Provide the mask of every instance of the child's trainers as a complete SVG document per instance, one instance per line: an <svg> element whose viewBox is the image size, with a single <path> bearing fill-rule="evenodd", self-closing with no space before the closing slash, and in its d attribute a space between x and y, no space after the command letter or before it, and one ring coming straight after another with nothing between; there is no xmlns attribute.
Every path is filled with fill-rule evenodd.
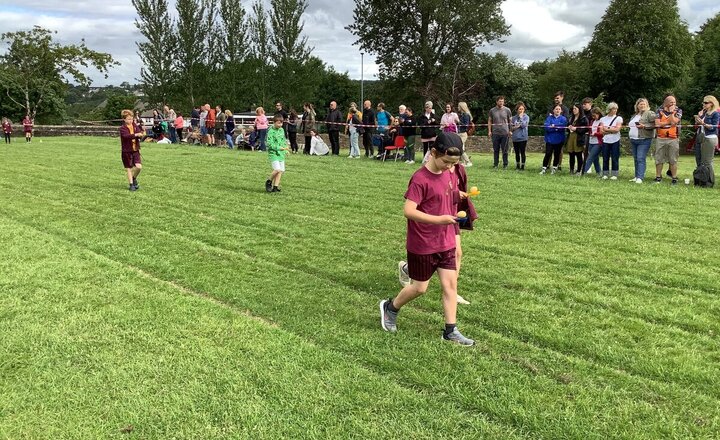
<svg viewBox="0 0 720 440"><path fill-rule="evenodd" d="M460 295L458 293L457 298L457 304L468 305L470 305L470 302L465 299Z"/></svg>
<svg viewBox="0 0 720 440"><path fill-rule="evenodd" d="M382 300L379 304L381 321L381 325L384 330L390 332L397 332L396 322L397 318L397 313L391 312L388 308L391 298L386 300Z"/></svg>
<svg viewBox="0 0 720 440"><path fill-rule="evenodd" d="M398 271L399 281L402 287L404 287L410 284L410 279L408 271L407 264L405 261L400 261L398 264Z"/></svg>
<svg viewBox="0 0 720 440"><path fill-rule="evenodd" d="M266 179L265 186L266 192L272 192L272 181L268 179L267 181Z"/></svg>
<svg viewBox="0 0 720 440"><path fill-rule="evenodd" d="M136 189L139 189L139 185L137 181L137 178L134 177L133 180L133 187L134 185Z"/></svg>
<svg viewBox="0 0 720 440"><path fill-rule="evenodd" d="M474 340L468 338L461 334L456 327L451 333L447 334L443 333L443 339L452 342L456 343L463 346L472 346L476 343Z"/></svg>

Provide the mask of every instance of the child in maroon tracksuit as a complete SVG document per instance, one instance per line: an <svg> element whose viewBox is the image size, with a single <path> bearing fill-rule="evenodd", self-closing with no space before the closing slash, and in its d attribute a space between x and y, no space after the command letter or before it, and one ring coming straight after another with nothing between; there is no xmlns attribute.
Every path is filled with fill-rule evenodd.
<svg viewBox="0 0 720 440"><path fill-rule="evenodd" d="M2 120L2 127L4 135L5 143L8 144L11 142L12 125L10 121L6 118L4 117Z"/></svg>

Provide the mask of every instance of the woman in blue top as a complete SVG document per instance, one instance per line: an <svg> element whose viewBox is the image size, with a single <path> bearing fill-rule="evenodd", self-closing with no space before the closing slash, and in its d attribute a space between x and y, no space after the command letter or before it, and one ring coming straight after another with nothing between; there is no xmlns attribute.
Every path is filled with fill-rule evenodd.
<svg viewBox="0 0 720 440"><path fill-rule="evenodd" d="M565 131L568 124L567 118L562 115L562 109L561 105L555 105L553 109L553 113L547 117L544 124L545 130L545 137L546 147L542 170L539 174L545 174L551 158L553 158L553 165L551 175L556 173L562 151L562 147L565 140Z"/></svg>
<svg viewBox="0 0 720 440"><path fill-rule="evenodd" d="M709 95L704 97L703 102L703 109L695 118L697 124L700 125L700 129L704 136L700 149L701 151L699 165L704 165L710 168L710 174L713 178L711 183L714 184L714 177L713 160L715 148L718 144L718 126L720 123L720 117L718 100L713 96Z"/></svg>
<svg viewBox="0 0 720 440"><path fill-rule="evenodd" d="M516 105L515 111L516 115L512 117L511 124L513 148L515 153L516 163L516 169L521 170L525 170L526 154L526 148L528 140L528 133L529 117L525 112L526 108L524 102L520 101Z"/></svg>

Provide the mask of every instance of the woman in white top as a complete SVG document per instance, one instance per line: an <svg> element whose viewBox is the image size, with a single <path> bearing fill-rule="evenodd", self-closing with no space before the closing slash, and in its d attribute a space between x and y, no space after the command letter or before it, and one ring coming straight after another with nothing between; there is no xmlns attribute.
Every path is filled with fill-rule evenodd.
<svg viewBox="0 0 720 440"><path fill-rule="evenodd" d="M601 132L601 124L600 120L603 116L601 110L597 107L592 107L591 112L592 122L589 136L588 157L585 162L582 175L587 174L599 156L601 151L601 140L603 136Z"/></svg>
<svg viewBox="0 0 720 440"><path fill-rule="evenodd" d="M603 179L617 180L619 173L620 139L620 129L624 120L617 114L618 106L616 103L612 102L607 105L607 115L600 119L600 130L603 135L602 143L603 161Z"/></svg>
<svg viewBox="0 0 720 440"><path fill-rule="evenodd" d="M443 132L451 132L458 133L458 126L460 122L459 117L453 110L452 104L446 104L445 109L445 114L442 115L440 126Z"/></svg>
<svg viewBox="0 0 720 440"><path fill-rule="evenodd" d="M652 127L654 125L655 113L649 110L649 104L646 98L639 98L635 104L635 113L629 122L629 135L634 162L635 176L629 181L640 184L643 183L646 169L646 159L654 134Z"/></svg>

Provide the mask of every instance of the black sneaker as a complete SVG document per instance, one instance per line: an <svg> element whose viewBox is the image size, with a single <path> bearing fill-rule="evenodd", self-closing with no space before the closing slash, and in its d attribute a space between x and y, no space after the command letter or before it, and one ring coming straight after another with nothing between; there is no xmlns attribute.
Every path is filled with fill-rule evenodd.
<svg viewBox="0 0 720 440"><path fill-rule="evenodd" d="M137 187L135 186L136 185L130 184L128 190L129 188L129 191L133 192L137 190Z"/></svg>
<svg viewBox="0 0 720 440"><path fill-rule="evenodd" d="M654 182L659 184L660 183L662 182L662 177L656 177L654 180Z"/></svg>
<svg viewBox="0 0 720 440"><path fill-rule="evenodd" d="M279 187L275 186L274 187L273 185L271 193L272 192L281 192L281 189Z"/></svg>
<svg viewBox="0 0 720 440"><path fill-rule="evenodd" d="M273 189L272 182L273 181L269 180L270 179L266 180L265 185L266 192L272 192L272 187Z"/></svg>
<svg viewBox="0 0 720 440"><path fill-rule="evenodd" d="M678 180L677 178L673 178L671 182L671 186L672 184L673 186L678 184Z"/></svg>
<svg viewBox="0 0 720 440"><path fill-rule="evenodd" d="M133 181L133 187L134 185L136 189L139 189L139 185L136 178L134 176Z"/></svg>

